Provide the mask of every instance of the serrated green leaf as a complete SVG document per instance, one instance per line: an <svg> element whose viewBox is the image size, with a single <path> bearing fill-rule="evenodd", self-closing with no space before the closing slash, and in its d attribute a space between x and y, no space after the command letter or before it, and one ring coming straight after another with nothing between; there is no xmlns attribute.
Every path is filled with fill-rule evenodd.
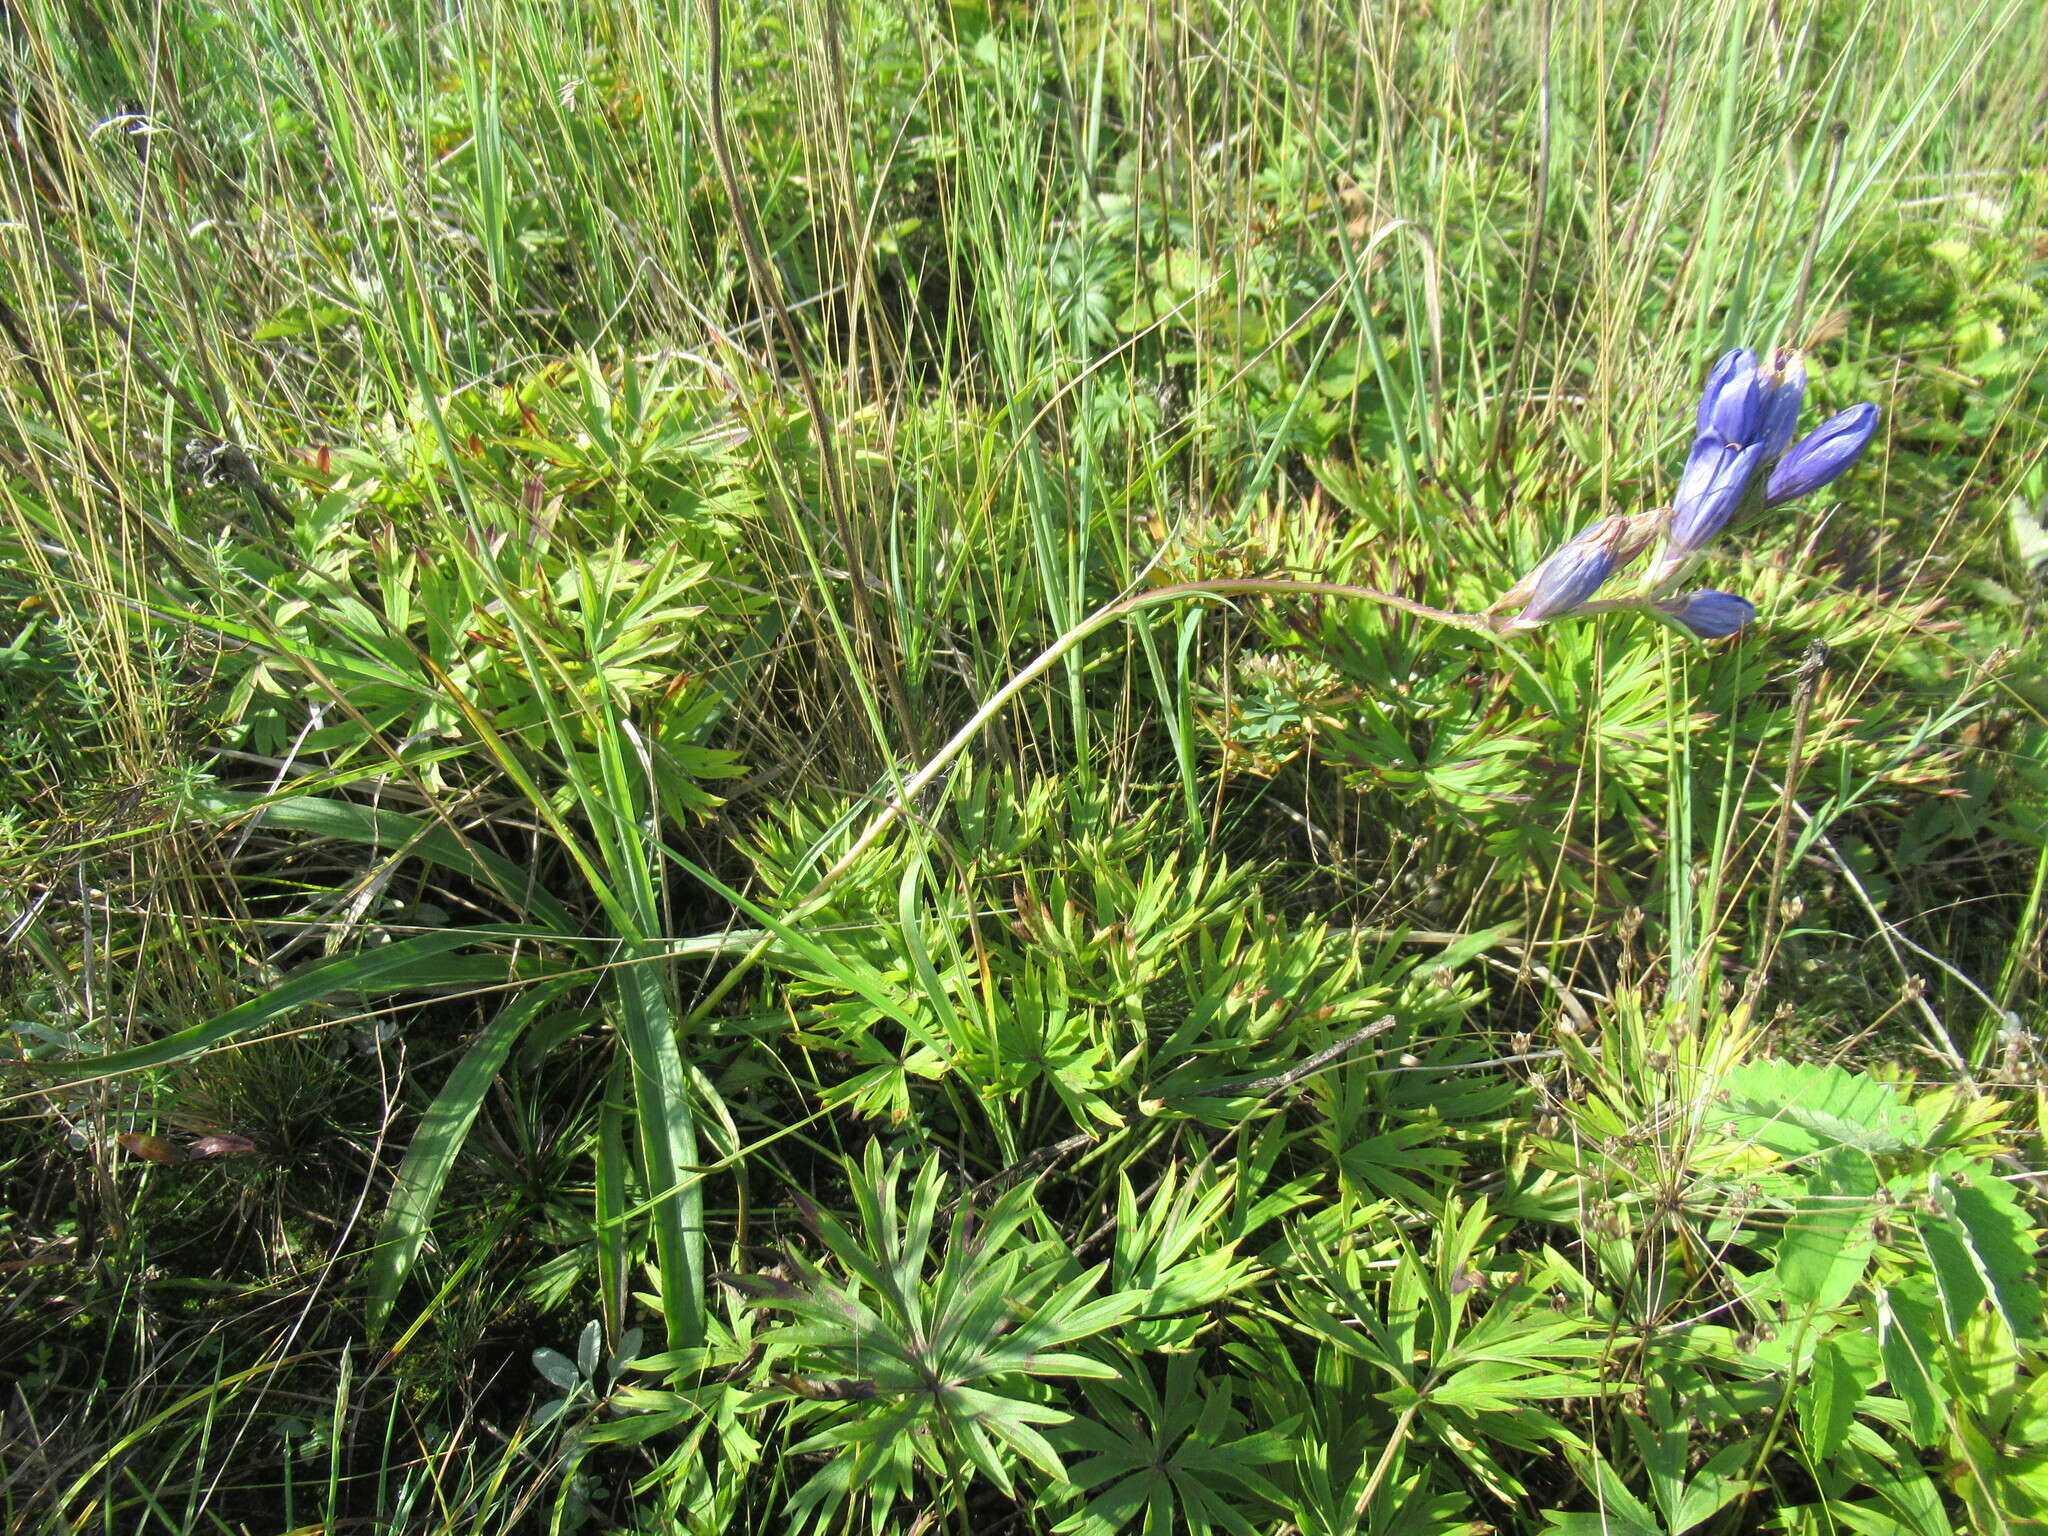
<svg viewBox="0 0 2048 1536"><path fill-rule="evenodd" d="M1683 1536L1709 1521L1730 1503L1757 1485L1747 1474L1756 1457L1756 1445L1743 1442L1725 1447L1712 1457L1691 1476L1671 1520L1669 1536Z"/></svg>
<svg viewBox="0 0 2048 1536"><path fill-rule="evenodd" d="M1861 1279L1875 1248L1872 1202L1879 1186L1876 1170L1864 1154L1843 1146L1814 1158L1809 1164L1805 1190L1796 1200L1778 1243L1775 1268L1787 1304L1797 1313L1825 1313L1842 1304Z"/></svg>
<svg viewBox="0 0 2048 1536"><path fill-rule="evenodd" d="M1939 1377L1943 1326L1938 1305L1916 1287L1881 1287L1878 1294L1879 1342L1886 1383L1905 1406L1914 1443L1924 1447L1934 1444L1943 1426L1942 1391Z"/></svg>
<svg viewBox="0 0 2048 1536"><path fill-rule="evenodd" d="M1919 1142L1917 1123L1892 1086L1836 1065L1792 1064L1766 1059L1743 1065L1727 1076L1720 1114L1731 1134L1750 1139L1788 1156L1800 1157L1837 1148L1854 1148L1872 1156L1912 1150Z"/></svg>
<svg viewBox="0 0 2048 1536"><path fill-rule="evenodd" d="M1816 1346L1807 1373L1797 1386L1796 1395L1802 1430L1809 1453L1822 1461L1833 1457L1844 1444L1864 1395L1877 1382L1877 1361L1854 1361L1837 1338L1822 1338Z"/></svg>
<svg viewBox="0 0 2048 1536"><path fill-rule="evenodd" d="M2035 1232L2011 1186L1983 1165L1974 1162L1951 1166L1935 1177L1932 1194L1942 1214L1952 1223L1989 1299L1997 1306L2016 1336L2032 1338L2041 1316L2041 1294L2034 1275Z"/></svg>

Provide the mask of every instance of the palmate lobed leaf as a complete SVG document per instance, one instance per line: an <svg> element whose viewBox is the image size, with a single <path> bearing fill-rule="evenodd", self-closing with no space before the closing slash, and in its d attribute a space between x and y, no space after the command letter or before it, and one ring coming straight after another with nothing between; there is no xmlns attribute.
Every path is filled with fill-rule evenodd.
<svg viewBox="0 0 2048 1536"><path fill-rule="evenodd" d="M1544 1536L1671 1536L1653 1511L1628 1491L1611 1469L1603 1463L1598 1478L1596 1510L1587 1512L1545 1511Z"/></svg>
<svg viewBox="0 0 2048 1536"><path fill-rule="evenodd" d="M1460 1368L1429 1388L1426 1400L1434 1405L1479 1413L1514 1412L1519 1404L1529 1400L1602 1396L1614 1390L1592 1376L1580 1373L1562 1373L1495 1360ZM1382 1394L1391 1402L1397 1394Z"/></svg>
<svg viewBox="0 0 2048 1536"><path fill-rule="evenodd" d="M1423 1176L1439 1188L1448 1184L1465 1159L1458 1148L1441 1144L1446 1127L1425 1122L1400 1124L1380 1134L1361 1139L1342 1149L1339 1163L1346 1177L1360 1186L1415 1208L1426 1208L1436 1199L1436 1190L1417 1182L1410 1174Z"/></svg>
<svg viewBox="0 0 2048 1536"><path fill-rule="evenodd" d="M1066 1469L1052 1444L1034 1426L1067 1424L1074 1416L1064 1410L1022 1398L963 1386L945 1389L938 1397L945 1411L971 1429L992 1434L1058 1481L1066 1481ZM1006 1471L998 1479L1007 1482Z"/></svg>
<svg viewBox="0 0 2048 1536"><path fill-rule="evenodd" d="M1222 1527L1233 1531L1251 1528L1246 1515L1284 1506L1283 1496L1258 1468L1289 1457L1292 1422L1249 1433L1232 1405L1229 1379L1205 1375L1195 1353L1169 1355L1163 1391L1156 1385L1144 1356L1124 1355L1124 1366L1106 1385L1083 1388L1094 1418L1079 1418L1057 1431L1061 1444L1082 1454L1069 1471L1076 1488L1100 1490L1059 1524L1061 1532L1099 1532L1111 1518L1129 1519L1141 1508L1146 1514L1140 1529L1161 1533Z"/></svg>
<svg viewBox="0 0 2048 1536"><path fill-rule="evenodd" d="M1114 1378L1115 1367L1061 1346L1102 1333L1132 1315L1143 1302L1143 1292L1100 1293L1108 1264L1080 1269L1065 1244L1021 1237L1036 1208L1028 1185L1007 1190L979 1219L966 1201L958 1202L941 1236L939 1223L945 1178L936 1159L922 1165L904 1199L902 1155L885 1160L873 1143L859 1165L846 1164L859 1228L814 1209L810 1220L841 1279L814 1262L796 1259L797 1283L764 1288L751 1305L794 1314L796 1321L766 1326L756 1336L763 1357L810 1377L841 1377L864 1386L850 1401L822 1402L784 1388L757 1399L788 1404L794 1420L830 1420L797 1449L833 1452L836 1459L806 1485L797 1507L824 1514L851 1498L865 1498L878 1522L899 1493L895 1468L907 1457L937 1474L966 1465L1007 1492L1020 1463L1057 1482L1065 1477L1057 1447L1039 1428L1065 1425L1072 1415L1032 1391L1032 1378Z"/></svg>

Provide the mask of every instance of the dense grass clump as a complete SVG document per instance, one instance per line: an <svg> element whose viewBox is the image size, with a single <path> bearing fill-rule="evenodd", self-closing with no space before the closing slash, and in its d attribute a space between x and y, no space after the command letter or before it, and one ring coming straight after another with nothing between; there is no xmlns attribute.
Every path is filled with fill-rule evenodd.
<svg viewBox="0 0 2048 1536"><path fill-rule="evenodd" d="M0 22L0 875L0 1511L18 1532L652 1532L1897 1533L2048 1531L2048 1338L2041 1301L2048 826L2048 156L2039 137L2048 41L2031 0L1173 5L204 0L128 8L22 0ZM1804 430L1868 401L1878 425L1853 468L1766 513L1759 492L1699 516L1695 401L1734 347L1806 371ZM1683 554L1704 606L1640 579Z"/></svg>

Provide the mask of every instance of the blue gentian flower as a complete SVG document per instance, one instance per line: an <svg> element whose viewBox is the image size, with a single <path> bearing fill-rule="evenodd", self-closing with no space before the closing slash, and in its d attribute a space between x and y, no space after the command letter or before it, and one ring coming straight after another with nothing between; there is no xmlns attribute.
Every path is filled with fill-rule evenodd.
<svg viewBox="0 0 2048 1536"><path fill-rule="evenodd" d="M1576 611L1599 612L1653 604L1704 639L1722 639L1754 620L1755 606L1738 595L1707 589L1669 598L1657 598L1736 517L1784 504L1828 484L1856 461L1875 432L1879 412L1867 402L1843 412L1797 443L1793 442L1808 380L1800 349L1781 346L1763 363L1745 347L1726 352L1710 371L1696 409L1694 440L1669 509L1605 518L1567 541L1486 610L1496 625L1511 630L1530 628ZM1595 593L1661 535L1665 541L1644 588L1633 598L1595 601ZM1498 619L1519 604L1522 610L1511 620Z"/></svg>
<svg viewBox="0 0 2048 1536"><path fill-rule="evenodd" d="M1764 397L1758 370L1750 353L1740 351L1729 356L1749 359L1747 365L1739 365L1725 372L1717 369L1716 377L1702 400L1703 423L1699 426L1699 440L1714 438L1725 444L1747 444L1758 441L1762 421Z"/></svg>
<svg viewBox="0 0 2048 1536"><path fill-rule="evenodd" d="M1789 391L1777 356L1770 369L1761 369L1753 352L1738 348L1724 355L1711 370L1696 412L1697 434L1673 500L1667 548L1653 576L1653 582L1664 582L1726 527L1750 491L1751 484L1768 459L1767 438L1779 431L1787 394L1796 419L1799 388Z"/></svg>
<svg viewBox="0 0 2048 1536"><path fill-rule="evenodd" d="M1605 525L1596 523L1595 528L1571 540L1547 559L1532 576L1530 597L1514 624L1529 628L1570 611L1592 597L1615 570L1616 562L1612 549L1589 537Z"/></svg>
<svg viewBox="0 0 2048 1536"><path fill-rule="evenodd" d="M1789 502L1826 484L1853 463L1876 428L1876 407L1865 404L1837 416L1800 442L1792 443L1806 388L1806 368L1799 349L1782 346L1763 365L1745 348L1726 353L1711 370L1696 412L1697 434L1672 502L1668 539L1649 579L1653 590L1668 586L1691 560L1741 514Z"/></svg>
<svg viewBox="0 0 2048 1536"><path fill-rule="evenodd" d="M1777 507L1808 494L1834 480L1856 461L1873 436L1878 422L1877 406L1866 401L1834 416L1790 449L1769 475L1764 497L1765 507Z"/></svg>
<svg viewBox="0 0 2048 1536"><path fill-rule="evenodd" d="M1764 444L1757 440L1727 440L1704 434L1697 439L1673 499L1667 560L1688 558L1717 537L1739 508L1764 460Z"/></svg>
<svg viewBox="0 0 2048 1536"><path fill-rule="evenodd" d="M1726 638L1746 626L1754 619L1756 611L1752 602L1738 595L1711 589L1699 589L1680 597L1662 600L1656 604L1659 609L1675 618L1702 639L1715 640Z"/></svg>

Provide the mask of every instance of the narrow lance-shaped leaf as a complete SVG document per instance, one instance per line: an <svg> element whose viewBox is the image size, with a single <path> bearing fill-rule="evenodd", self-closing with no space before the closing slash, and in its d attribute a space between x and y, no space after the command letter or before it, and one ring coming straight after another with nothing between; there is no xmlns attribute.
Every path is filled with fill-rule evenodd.
<svg viewBox="0 0 2048 1536"><path fill-rule="evenodd" d="M185 1060L296 1009L340 995L454 984L473 984L482 978L475 957L452 957L450 952L470 945L522 935L547 936L545 930L502 926L479 935L460 928L432 933L328 961L300 971L272 989L205 1022L150 1043L97 1056L56 1063L29 1063L35 1071L69 1079L110 1076L158 1067ZM510 958L491 957L486 966L511 974L516 966Z"/></svg>
<svg viewBox="0 0 2048 1536"><path fill-rule="evenodd" d="M567 990L571 982L562 980L538 984L498 1013L454 1069L415 1130L394 1181L380 1235L380 1243L369 1270L369 1321L373 1334L388 1316L398 1291L416 1261L432 1223L442 1190L487 1092L527 1024Z"/></svg>
<svg viewBox="0 0 2048 1536"><path fill-rule="evenodd" d="M259 813L266 826L340 839L387 850L404 849L408 855L491 887L520 910L567 936L577 931L567 909L557 898L536 886L529 871L489 849L463 840L443 825L397 812L312 795L270 800L260 795L211 790L196 795L191 803L204 813L224 817Z"/></svg>

